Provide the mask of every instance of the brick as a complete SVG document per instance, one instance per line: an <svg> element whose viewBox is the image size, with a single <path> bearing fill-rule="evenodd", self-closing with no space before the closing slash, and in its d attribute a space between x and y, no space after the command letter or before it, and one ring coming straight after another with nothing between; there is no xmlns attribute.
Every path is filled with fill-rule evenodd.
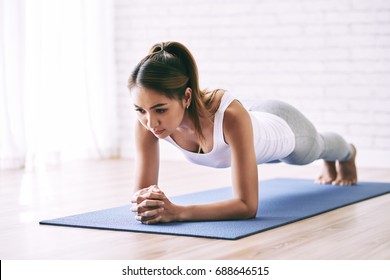
<svg viewBox="0 0 390 280"><path fill-rule="evenodd" d="M322 97L323 95L324 90L320 87L310 87L306 86L298 87L293 87L289 86L287 87L279 87L276 89L276 93L280 96L286 97L293 96L296 98L313 98L313 96L317 97Z"/></svg>
<svg viewBox="0 0 390 280"><path fill-rule="evenodd" d="M367 85L374 86L390 86L390 81L389 76L390 78L390 73L362 73L364 74L358 73L354 73L349 76L348 80L351 85L356 85L363 86L361 85L369 86Z"/></svg>
<svg viewBox="0 0 390 280"><path fill-rule="evenodd" d="M390 45L390 37L380 35L368 34L359 35L355 34L346 34L344 35L328 36L325 42L325 47L342 47L340 48L347 47L351 48L360 47L384 46Z"/></svg>
<svg viewBox="0 0 390 280"><path fill-rule="evenodd" d="M377 149L386 149L386 150L390 149L390 144L389 137L375 137L373 143L373 147Z"/></svg>
<svg viewBox="0 0 390 280"><path fill-rule="evenodd" d="M311 25L304 26L304 33L308 35L320 35L318 34L325 35L345 35L349 34L350 30L350 26L343 24L320 24L314 25L315 24Z"/></svg>
<svg viewBox="0 0 390 280"><path fill-rule="evenodd" d="M320 12L314 12L310 13L302 12L298 12L296 13L292 13L282 14L277 17L278 19L278 23L283 24L320 24L325 22L325 18L324 13Z"/></svg>
<svg viewBox="0 0 390 280"><path fill-rule="evenodd" d="M365 125L353 124L355 125L350 125L349 128L350 133L357 135L365 135L375 137L390 137L390 126L386 125L373 125L369 124Z"/></svg>
<svg viewBox="0 0 390 280"><path fill-rule="evenodd" d="M283 37L284 36L296 36L302 34L303 30L301 26L295 25L271 25L269 26L261 26L258 28L256 28L253 35L258 36Z"/></svg>
<svg viewBox="0 0 390 280"><path fill-rule="evenodd" d="M322 74L312 73L307 73L303 75L302 76L302 81L304 84L317 85L326 86L343 85L348 78L348 75L344 73L326 73Z"/></svg>
<svg viewBox="0 0 390 280"><path fill-rule="evenodd" d="M326 42L325 38L315 35L313 36L285 36L276 38L274 44L275 45L282 48L286 48L290 49L294 48L298 49L317 48L321 48L326 46Z"/></svg>
<svg viewBox="0 0 390 280"><path fill-rule="evenodd" d="M277 1L268 0L264 1L258 2L258 4L253 7L253 10L257 13L272 13L285 14L298 13L303 11L303 9L301 1Z"/></svg>
<svg viewBox="0 0 390 280"><path fill-rule="evenodd" d="M325 22L329 24L336 24L334 23L341 24L362 23L366 24L370 23L374 23L378 21L377 16L378 18L378 13L373 11L369 12L365 11L361 11L335 12L331 11L327 13L326 13L324 17L325 18Z"/></svg>
<svg viewBox="0 0 390 280"><path fill-rule="evenodd" d="M386 125L389 129L390 127L390 112L376 112L374 116L373 117L373 123L381 125Z"/></svg>
<svg viewBox="0 0 390 280"><path fill-rule="evenodd" d="M390 60L390 50L389 48L371 47L370 48L366 47L364 48L355 48L351 50L351 58L354 59L367 59L376 60L383 59Z"/></svg>
<svg viewBox="0 0 390 280"><path fill-rule="evenodd" d="M345 12L350 10L350 6L348 2L348 1L327 0L324 0L320 1L303 1L303 3L302 3L304 11L309 12L319 12L332 11Z"/></svg>
<svg viewBox="0 0 390 280"><path fill-rule="evenodd" d="M326 97L335 98L343 97L349 99L359 99L363 100L370 99L372 95L372 92L371 87L356 87L345 85L341 85L343 86L338 86L328 87L323 91L325 91L325 95Z"/></svg>
<svg viewBox="0 0 390 280"><path fill-rule="evenodd" d="M377 99L378 100L383 99L387 99L387 101L390 97L390 92L389 87L383 86L384 87L375 86L370 88L372 89L371 90L373 98Z"/></svg>
<svg viewBox="0 0 390 280"><path fill-rule="evenodd" d="M361 0L353 0L351 4L353 9L356 10L373 11L371 10L377 11L386 10L390 10L390 2L386 0L373 0L369 1Z"/></svg>
<svg viewBox="0 0 390 280"><path fill-rule="evenodd" d="M390 35L390 23L385 23L377 24L373 23L375 24L352 24L350 27L351 34L362 35L371 35L369 34L378 35Z"/></svg>

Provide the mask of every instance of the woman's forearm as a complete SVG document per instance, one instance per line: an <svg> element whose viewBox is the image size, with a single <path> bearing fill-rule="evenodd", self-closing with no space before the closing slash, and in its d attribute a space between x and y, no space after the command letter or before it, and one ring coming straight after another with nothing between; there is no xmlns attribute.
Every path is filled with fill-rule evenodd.
<svg viewBox="0 0 390 280"><path fill-rule="evenodd" d="M190 205L186 206L178 205L178 214L177 221L188 221L211 220L248 219L256 216L257 211L257 207L252 207L248 206L245 202L239 199L233 199L225 201L219 202L202 205Z"/></svg>

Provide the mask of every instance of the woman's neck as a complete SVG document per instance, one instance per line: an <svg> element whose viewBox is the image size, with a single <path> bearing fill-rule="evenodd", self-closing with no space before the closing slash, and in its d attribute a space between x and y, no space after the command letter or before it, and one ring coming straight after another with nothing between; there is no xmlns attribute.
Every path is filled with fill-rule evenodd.
<svg viewBox="0 0 390 280"><path fill-rule="evenodd" d="M195 130L194 124L187 111L185 111L182 122L181 123L178 127L177 130L181 132L194 132Z"/></svg>

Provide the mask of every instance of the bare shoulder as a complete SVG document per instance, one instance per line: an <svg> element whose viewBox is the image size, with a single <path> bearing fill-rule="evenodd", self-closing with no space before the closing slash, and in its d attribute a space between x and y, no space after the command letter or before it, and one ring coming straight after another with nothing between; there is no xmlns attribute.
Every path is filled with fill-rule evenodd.
<svg viewBox="0 0 390 280"><path fill-rule="evenodd" d="M248 112L240 102L235 99L227 108L224 114L223 126L225 141L228 143L237 138L237 135L241 135L243 137L246 135L252 135L252 124L250 116Z"/></svg>
<svg viewBox="0 0 390 280"><path fill-rule="evenodd" d="M234 100L227 108L225 111L224 116L224 126L240 125L247 124L251 124L250 121L250 116L248 112L240 102L236 100Z"/></svg>

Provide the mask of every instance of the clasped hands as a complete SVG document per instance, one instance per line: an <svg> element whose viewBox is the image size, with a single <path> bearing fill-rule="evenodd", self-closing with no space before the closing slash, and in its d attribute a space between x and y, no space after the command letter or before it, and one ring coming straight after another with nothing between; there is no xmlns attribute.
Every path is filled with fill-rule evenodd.
<svg viewBox="0 0 390 280"><path fill-rule="evenodd" d="M131 211L135 213L135 218L139 221L144 224L152 224L162 222L171 222L175 220L177 216L177 206L170 202L163 192L160 189L156 184L151 186L140 190L135 193L132 198L132 202Z"/></svg>

